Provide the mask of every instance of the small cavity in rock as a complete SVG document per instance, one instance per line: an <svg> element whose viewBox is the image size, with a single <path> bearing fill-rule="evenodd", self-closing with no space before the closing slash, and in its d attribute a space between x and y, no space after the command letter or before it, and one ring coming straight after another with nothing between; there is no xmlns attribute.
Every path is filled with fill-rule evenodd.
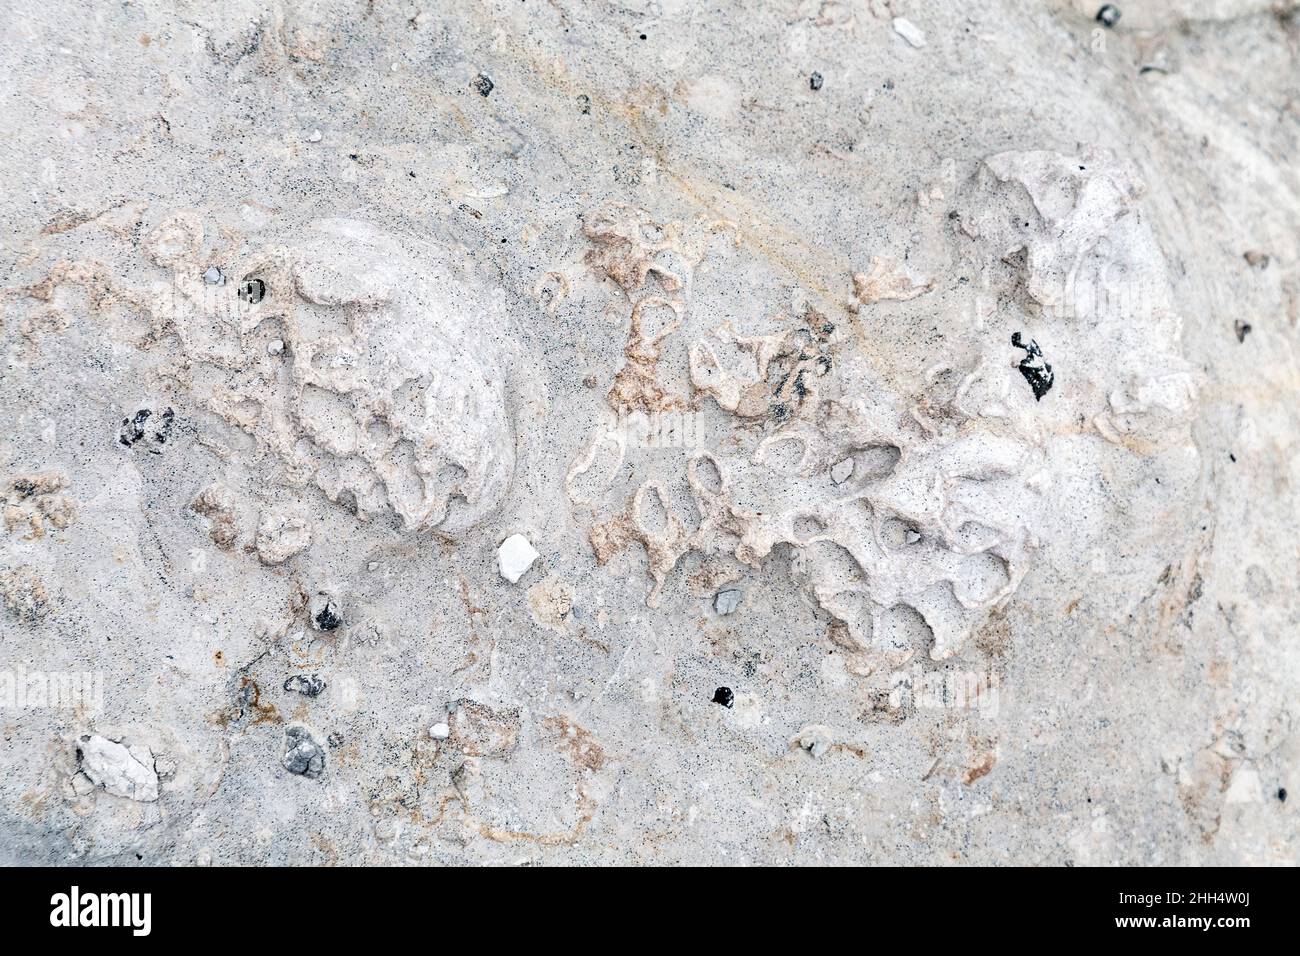
<svg viewBox="0 0 1300 956"><path fill-rule="evenodd" d="M267 289L265 281L259 278L247 278L240 284L239 297L248 304L258 304L264 299Z"/></svg>

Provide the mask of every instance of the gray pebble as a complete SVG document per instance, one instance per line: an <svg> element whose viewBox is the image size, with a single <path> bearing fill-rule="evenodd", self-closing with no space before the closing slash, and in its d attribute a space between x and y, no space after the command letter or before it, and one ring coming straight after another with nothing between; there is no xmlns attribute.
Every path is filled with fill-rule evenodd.
<svg viewBox="0 0 1300 956"><path fill-rule="evenodd" d="M285 730L285 752L281 763L290 773L315 779L321 776L324 770L325 752L306 729L298 726L291 726Z"/></svg>
<svg viewBox="0 0 1300 956"><path fill-rule="evenodd" d="M714 604L715 611L721 615L730 615L735 611L741 602L743 595L739 589L728 589L719 592L715 595Z"/></svg>

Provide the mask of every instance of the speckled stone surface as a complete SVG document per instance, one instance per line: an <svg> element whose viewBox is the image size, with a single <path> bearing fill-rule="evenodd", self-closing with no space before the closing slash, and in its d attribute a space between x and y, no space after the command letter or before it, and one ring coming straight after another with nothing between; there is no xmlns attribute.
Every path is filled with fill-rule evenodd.
<svg viewBox="0 0 1300 956"><path fill-rule="evenodd" d="M1291 2L1128 2L1108 27L1093 4L873 0L381 3L7 3L0 38L2 116L0 447L0 862L71 864L1295 864L1300 547L1297 323L1300 319L1300 16Z"/></svg>

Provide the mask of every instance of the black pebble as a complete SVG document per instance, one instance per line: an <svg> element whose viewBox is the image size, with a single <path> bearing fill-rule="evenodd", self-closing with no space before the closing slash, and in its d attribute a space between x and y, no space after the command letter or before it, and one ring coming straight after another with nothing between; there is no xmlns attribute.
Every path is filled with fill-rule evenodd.
<svg viewBox="0 0 1300 956"><path fill-rule="evenodd" d="M1277 792L1277 797L1279 801L1285 803L1287 798L1287 790L1284 788L1280 788Z"/></svg>
<svg viewBox="0 0 1300 956"><path fill-rule="evenodd" d="M473 82L474 89L483 97L487 97L492 91L495 85L491 78L485 74L480 73Z"/></svg>
<svg viewBox="0 0 1300 956"><path fill-rule="evenodd" d="M1104 4L1098 11L1095 20L1107 28L1113 28L1119 21L1121 17L1121 12L1117 7L1112 4Z"/></svg>
<svg viewBox="0 0 1300 956"><path fill-rule="evenodd" d="M309 676L303 675L294 675L285 680L283 687L285 691L296 692L308 697L314 698L324 691L327 685L325 681L315 674Z"/></svg>
<svg viewBox="0 0 1300 956"><path fill-rule="evenodd" d="M734 703L734 695L732 691L729 687L721 686L716 689L712 701L727 708L732 708Z"/></svg>
<svg viewBox="0 0 1300 956"><path fill-rule="evenodd" d="M1014 347L1025 350L1027 354L1019 363L1018 367L1033 391L1036 401L1040 400L1054 385L1054 376L1052 366L1043 359L1042 352L1036 341L1031 339L1028 345L1024 345L1020 333L1016 332L1012 336L1011 342Z"/></svg>
<svg viewBox="0 0 1300 956"><path fill-rule="evenodd" d="M823 76L818 72L813 72L810 76L809 80L810 88L815 91L819 90L823 87L824 80Z"/></svg>
<svg viewBox="0 0 1300 956"><path fill-rule="evenodd" d="M315 615L315 622L318 628L323 631L331 631L336 629L343 624L343 619L338 615L332 602L327 604Z"/></svg>

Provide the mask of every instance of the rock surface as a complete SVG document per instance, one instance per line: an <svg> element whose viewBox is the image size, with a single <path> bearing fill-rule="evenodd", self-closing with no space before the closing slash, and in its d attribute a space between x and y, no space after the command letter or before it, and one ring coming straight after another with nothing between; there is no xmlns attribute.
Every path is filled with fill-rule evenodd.
<svg viewBox="0 0 1300 956"><path fill-rule="evenodd" d="M5 71L0 248L0 468L0 863L125 864L827 864L1295 864L1300 721L1300 426L1300 216L1297 4L1275 0L1129 0L1110 26L1079 3L805 2L450 3L433 8L351 2L104 5L50 0L0 34Z"/></svg>

